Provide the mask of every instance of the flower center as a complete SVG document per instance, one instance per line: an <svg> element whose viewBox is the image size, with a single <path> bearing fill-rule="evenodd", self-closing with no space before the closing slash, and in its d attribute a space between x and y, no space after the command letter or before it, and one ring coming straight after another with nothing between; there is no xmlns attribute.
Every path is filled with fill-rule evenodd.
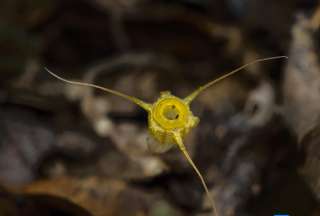
<svg viewBox="0 0 320 216"><path fill-rule="evenodd" d="M164 117L168 119L169 120L175 120L179 118L179 109L178 111L175 105L168 105L170 106L166 106L163 111L163 113Z"/></svg>
<svg viewBox="0 0 320 216"><path fill-rule="evenodd" d="M187 123L188 116L190 112L187 106L183 101L178 98L172 97L168 98L165 98L161 99L155 104L153 108L152 117L163 129L168 130L185 127Z"/></svg>

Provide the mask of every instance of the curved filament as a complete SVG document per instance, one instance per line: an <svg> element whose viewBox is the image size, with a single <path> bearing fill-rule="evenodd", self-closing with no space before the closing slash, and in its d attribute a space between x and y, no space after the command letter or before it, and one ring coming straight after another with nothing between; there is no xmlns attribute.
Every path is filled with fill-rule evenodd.
<svg viewBox="0 0 320 216"><path fill-rule="evenodd" d="M190 156L184 144L180 135L181 134L175 133L174 134L174 138L179 148L183 154L198 176L201 181L202 184L207 196L208 197L211 204L214 212L214 216L218 216L218 212L216 207L214 199L210 193L207 186L205 181L202 175L193 161Z"/></svg>
<svg viewBox="0 0 320 216"><path fill-rule="evenodd" d="M273 57L263 58L255 60L244 65L216 79L211 81L206 84L201 86L189 95L184 99L187 104L190 104L201 92L215 84L220 81L234 74L251 65L261 62L278 59L282 59L283 58L288 59L288 57L286 56L275 56Z"/></svg>
<svg viewBox="0 0 320 216"><path fill-rule="evenodd" d="M150 111L151 109L151 105L139 99L114 90L100 86L94 84L81 82L68 80L59 76L52 72L47 68L45 68L46 71L53 76L58 79L66 83L74 85L77 85L90 87L104 91L120 97L128 100L134 103L142 108L147 111Z"/></svg>

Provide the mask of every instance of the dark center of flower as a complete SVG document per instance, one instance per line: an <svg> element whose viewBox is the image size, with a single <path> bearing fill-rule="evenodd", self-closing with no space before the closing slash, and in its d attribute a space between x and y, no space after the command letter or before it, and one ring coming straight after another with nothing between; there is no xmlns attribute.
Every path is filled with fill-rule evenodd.
<svg viewBox="0 0 320 216"><path fill-rule="evenodd" d="M171 120L175 120L179 118L179 111L176 107L175 105L169 105L171 106L166 106L164 109L163 114L166 119Z"/></svg>

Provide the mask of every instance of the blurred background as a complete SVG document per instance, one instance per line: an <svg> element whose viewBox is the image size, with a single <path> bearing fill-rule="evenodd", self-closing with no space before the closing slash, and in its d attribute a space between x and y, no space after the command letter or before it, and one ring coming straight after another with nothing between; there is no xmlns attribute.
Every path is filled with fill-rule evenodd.
<svg viewBox="0 0 320 216"><path fill-rule="evenodd" d="M200 123L185 140L188 149L205 178L218 207L220 216L263 216L284 213L295 216L320 216L320 76L319 53L320 3L315 0L223 0L68 0L0 0L0 216L83 216L212 216L211 208L199 180L192 169L177 149L161 154L154 154L147 149L147 115L143 110L127 101L109 94L88 88L68 85L56 79L45 71L44 66L65 78L102 85L142 99L151 103L158 99L160 91L167 90L180 97L184 97L201 85L255 59L283 55L290 58L256 64L206 90L192 104L193 113L200 118Z"/></svg>

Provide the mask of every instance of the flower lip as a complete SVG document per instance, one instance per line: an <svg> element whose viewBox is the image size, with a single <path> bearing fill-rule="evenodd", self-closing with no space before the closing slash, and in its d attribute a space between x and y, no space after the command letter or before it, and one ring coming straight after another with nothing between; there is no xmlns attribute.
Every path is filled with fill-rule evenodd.
<svg viewBox="0 0 320 216"><path fill-rule="evenodd" d="M187 105L180 99L176 97L172 96L171 97L167 97L161 98L156 102L153 108L153 114L152 118L158 123L160 127L166 130L170 130L179 128L183 128L187 125L187 121L189 113L189 110Z"/></svg>

